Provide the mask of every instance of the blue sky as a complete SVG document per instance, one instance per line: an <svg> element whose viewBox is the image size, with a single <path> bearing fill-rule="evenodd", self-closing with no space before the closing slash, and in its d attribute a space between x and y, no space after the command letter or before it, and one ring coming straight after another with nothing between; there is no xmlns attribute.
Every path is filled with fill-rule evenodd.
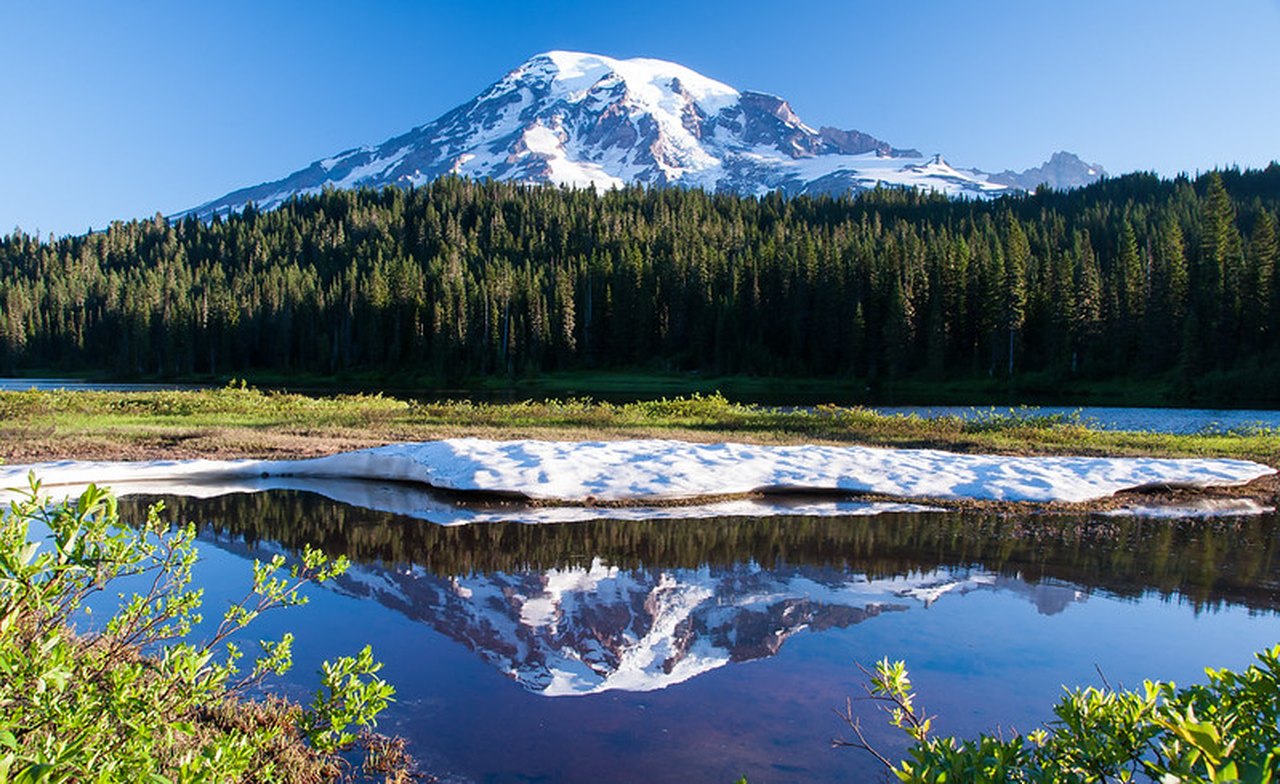
<svg viewBox="0 0 1280 784"><path fill-rule="evenodd" d="M1115 173L1140 169L1170 174L1222 165L1261 166L1280 156L1280 0L1071 0L945 1L667 2L324 2L52 2L5 0L0 11L0 228L78 233L114 219L174 212L240 187L280 177L328 154L402 133L467 100L535 52L571 48L621 57L644 56L675 60L736 87L780 94L808 124L856 128L901 146L942 153L954 164L995 170L1036 165L1057 149L1069 149Z"/></svg>

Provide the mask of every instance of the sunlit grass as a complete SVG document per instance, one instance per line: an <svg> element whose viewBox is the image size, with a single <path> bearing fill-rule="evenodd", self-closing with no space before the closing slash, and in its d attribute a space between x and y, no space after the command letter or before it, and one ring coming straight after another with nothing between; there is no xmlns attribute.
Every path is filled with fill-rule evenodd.
<svg viewBox="0 0 1280 784"><path fill-rule="evenodd" d="M881 414L865 408L828 405L799 408L782 408L736 403L717 393L616 404L576 398L501 403L466 401L421 402L367 394L318 396L260 390L237 384L210 390L112 392L67 390L0 392L0 432L8 440L35 433L52 449L62 440L83 436L120 440L200 432L238 444L237 432L358 436L371 440L420 440L456 436L568 438L682 437L694 440L738 440L769 443L829 442L1037 454L1081 454L1242 457L1280 464L1280 438L1274 428L1260 427L1209 431L1191 435L1100 430L1076 414L1044 414L1035 409L988 409L967 418L951 416L929 419L914 415ZM20 444L10 444L9 453L21 452Z"/></svg>

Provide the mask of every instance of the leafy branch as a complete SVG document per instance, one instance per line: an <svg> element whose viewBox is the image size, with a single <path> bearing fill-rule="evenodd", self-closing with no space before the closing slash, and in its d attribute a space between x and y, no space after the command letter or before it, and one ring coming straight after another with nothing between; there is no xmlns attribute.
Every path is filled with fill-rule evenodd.
<svg viewBox="0 0 1280 784"><path fill-rule="evenodd" d="M243 654L231 638L266 611L304 604L303 586L336 578L348 568L346 558L331 559L309 546L290 567L282 554L254 564L251 586L240 600L229 605L210 638L195 644L187 639L201 621L202 590L190 588L197 557L194 525L168 526L157 503L136 528L121 523L116 499L108 490L91 485L77 499L51 504L33 475L26 493L0 516L0 782L137 781L140 771L151 771L150 781L335 780L347 766L335 754L361 739L384 760L395 745L367 733L394 696L394 689L375 674L380 668L369 649L322 666L322 684L309 712L276 700L248 703L243 696L267 676L283 674L292 667L293 634L259 642L260 652L246 674L234 681ZM125 579L141 582L139 590L121 598L113 614L93 631L78 632L71 620L90 597ZM404 781L405 763L394 774Z"/></svg>
<svg viewBox="0 0 1280 784"><path fill-rule="evenodd" d="M916 707L916 698L904 663L881 660L873 673L859 666L869 680L866 698L888 714L890 724L904 732L912 742L904 760L895 764L868 741L851 699L837 713L853 732L854 740L836 739L832 745L855 748L869 753L899 780L908 784L942 784L946 782L1057 784L1061 782L1145 782L1196 784L1274 784L1280 767L1280 645L1256 654L1257 662L1240 672L1206 669L1207 683L1179 689L1175 684L1149 681L1132 691L1093 687L1068 691L1053 709L1055 719L1035 731L1006 738L984 734L972 739L931 736L932 719Z"/></svg>

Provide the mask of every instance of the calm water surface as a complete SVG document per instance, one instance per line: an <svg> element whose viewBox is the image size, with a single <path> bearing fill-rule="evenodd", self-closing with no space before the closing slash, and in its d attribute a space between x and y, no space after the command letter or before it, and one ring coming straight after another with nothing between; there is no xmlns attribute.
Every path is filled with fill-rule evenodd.
<svg viewBox="0 0 1280 784"><path fill-rule="evenodd" d="M197 572L211 610L243 594L252 557L313 544L353 559L353 570L333 588L313 588L309 605L263 617L258 636L297 632L296 668L281 688L305 701L320 661L372 643L399 695L380 728L406 736L416 757L445 781L504 782L555 781L717 782L880 781L880 773L865 754L829 748L842 727L832 711L862 689L856 662L904 658L940 731L968 734L999 727L1029 729L1046 719L1063 685L1098 684L1098 667L1113 684L1137 685L1144 677L1197 681L1205 666L1244 667L1255 651L1280 639L1280 527L1274 517L1205 522L1074 519L1045 520L930 514L850 518L773 518L441 526L341 504L308 492L279 490L202 499L165 497L171 518L200 522L203 559ZM871 735L892 756L901 744L868 712ZM138 516L151 497L124 498L124 513Z"/></svg>
<svg viewBox="0 0 1280 784"><path fill-rule="evenodd" d="M124 392L166 390L199 389L204 387L198 385L131 383L106 383L90 382L77 379L42 378L0 378L0 391L21 391L36 390L45 391L61 389L72 391L101 391Z"/></svg>
<svg viewBox="0 0 1280 784"><path fill-rule="evenodd" d="M1011 413L1024 416L1059 416L1079 419L1082 423L1095 428L1110 430L1158 432L1181 434L1234 431L1261 428L1280 429L1280 411L1271 410L1163 408L1116 407L1052 407L1006 408L947 406L900 406L890 407L872 406L872 410L887 414L915 415L924 418L937 418L947 416L971 419Z"/></svg>

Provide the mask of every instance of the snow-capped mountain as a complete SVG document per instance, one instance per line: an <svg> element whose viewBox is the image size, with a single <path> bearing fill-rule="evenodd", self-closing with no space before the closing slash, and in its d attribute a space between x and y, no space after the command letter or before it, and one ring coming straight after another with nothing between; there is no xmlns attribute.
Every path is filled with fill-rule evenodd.
<svg viewBox="0 0 1280 784"><path fill-rule="evenodd" d="M1055 614L1088 597L1075 585L1050 581L1034 583L977 569L946 569L878 578L834 568L803 566L767 569L753 563L695 569L619 569L595 559L589 567L445 577L419 567L390 568L372 564L358 564L336 581L335 589L391 607L455 640L533 693L549 696L663 689L725 665L771 657L795 634L845 628L887 613L928 607L943 597L996 589L1024 596L1044 614Z"/></svg>
<svg viewBox="0 0 1280 784"><path fill-rule="evenodd" d="M554 51L534 56L470 101L435 120L382 143L341 152L276 181L238 190L186 212L203 217L239 210L251 201L261 209L272 209L291 197L319 192L324 187L345 188L420 185L445 174L604 189L636 183L652 186L685 186L755 195L780 190L790 194L856 191L878 185L915 186L952 195L989 196L1046 183L1056 188L1086 184L1105 174L1099 165L1087 165L1070 153L1058 153L1042 167L996 175L951 166L940 155L924 156L915 149L899 149L863 132L805 125L784 99L759 92L740 91L673 62L641 58L621 60L594 54Z"/></svg>

